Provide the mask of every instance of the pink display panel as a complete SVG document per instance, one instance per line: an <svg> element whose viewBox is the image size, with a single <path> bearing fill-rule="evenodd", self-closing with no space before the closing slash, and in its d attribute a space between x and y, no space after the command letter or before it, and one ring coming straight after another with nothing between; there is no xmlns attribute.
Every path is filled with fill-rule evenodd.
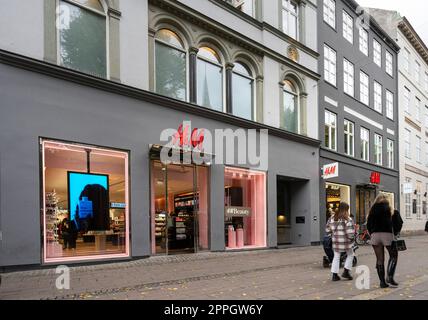
<svg viewBox="0 0 428 320"><path fill-rule="evenodd" d="M225 170L225 227L226 249L261 247L266 247L266 173L245 169L227 167ZM236 239L230 239L230 237L236 237Z"/></svg>

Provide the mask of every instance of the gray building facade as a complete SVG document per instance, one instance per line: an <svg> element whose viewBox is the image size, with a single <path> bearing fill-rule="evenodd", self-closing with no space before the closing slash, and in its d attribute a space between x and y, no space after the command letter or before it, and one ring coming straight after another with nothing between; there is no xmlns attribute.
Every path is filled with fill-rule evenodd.
<svg viewBox="0 0 428 320"><path fill-rule="evenodd" d="M324 0L318 11L319 26L318 30L320 59L319 68L322 78L319 84L320 125L319 130L322 143L320 153L320 165L324 177L320 181L320 211L322 226L341 201L348 202L357 223L364 224L369 210L377 194L382 191L389 197L395 208L399 208L399 167L398 162L399 138L398 123L397 54L399 47L379 26L373 18L367 15L355 1L340 1Z"/></svg>
<svg viewBox="0 0 428 320"><path fill-rule="evenodd" d="M298 6L289 6L289 1L277 3L285 19L262 1L256 1L251 14L231 3L215 1L103 1L91 8L77 1L32 1L33 10L25 11L34 23L31 28L0 16L0 30L15 30L0 35L0 267L61 264L129 259L168 254L273 248L283 244L308 245L320 242L319 189L319 149L317 112L318 90L316 23L316 2L303 0ZM228 161L224 164L215 163L219 152L214 152L213 161L200 165L193 161L184 164L187 128L191 131L190 142L194 146L207 142L208 132L256 129L256 136L247 135L246 146L261 144L261 130L268 130L268 143L268 168L261 169L247 162ZM80 38L79 19L66 26L56 25L56 14L62 10L74 12L88 24L105 25L107 32L94 36L98 41ZM160 153L166 142L160 139L164 129L174 129L182 159L176 163L166 165L160 161ZM85 44L84 50L99 55L91 64L84 64L67 46L67 41L75 37ZM20 3L8 3L8 13L20 11ZM238 96L245 100L246 91L251 102L244 108ZM237 145L233 152L237 161L241 149ZM171 60L173 68L161 69ZM191 121L191 128L185 127L185 121ZM280 21L292 21L286 27ZM223 20L211 18L222 15Z"/></svg>

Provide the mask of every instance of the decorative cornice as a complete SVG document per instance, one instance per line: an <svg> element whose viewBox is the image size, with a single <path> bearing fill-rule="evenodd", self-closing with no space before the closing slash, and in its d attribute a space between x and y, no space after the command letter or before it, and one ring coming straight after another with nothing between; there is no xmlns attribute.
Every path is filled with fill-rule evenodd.
<svg viewBox="0 0 428 320"><path fill-rule="evenodd" d="M406 116L405 117L405 122L411 126L418 131L421 132L422 129L420 128L422 127L417 124L412 120Z"/></svg>
<svg viewBox="0 0 428 320"><path fill-rule="evenodd" d="M428 178L428 172L417 168L408 164L405 164L405 169L416 174L421 175Z"/></svg>
<svg viewBox="0 0 428 320"><path fill-rule="evenodd" d="M120 19L122 15L120 11L112 8L110 6L108 9L108 13L110 17L113 17L117 19Z"/></svg>
<svg viewBox="0 0 428 320"><path fill-rule="evenodd" d="M418 34L414 29L406 17L402 17L404 18L399 22L398 27L399 29L408 40L423 59L428 66L428 49L426 45L422 39L420 38Z"/></svg>
<svg viewBox="0 0 428 320"><path fill-rule="evenodd" d="M160 106L191 114L229 124L238 127L248 129L267 129L270 135L318 148L321 142L315 139L285 131L284 130L241 118L225 113L213 110L193 104L170 98L151 92L122 84L69 69L53 64L38 60L0 49L0 63L14 67L45 75L112 93L128 97L145 102L156 104Z"/></svg>

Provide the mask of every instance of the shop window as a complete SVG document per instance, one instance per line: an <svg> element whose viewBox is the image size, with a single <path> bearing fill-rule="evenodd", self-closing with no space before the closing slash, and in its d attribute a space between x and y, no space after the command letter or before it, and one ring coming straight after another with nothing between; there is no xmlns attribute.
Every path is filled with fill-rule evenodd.
<svg viewBox="0 0 428 320"><path fill-rule="evenodd" d="M223 67L219 56L216 51L208 47L203 47L199 49L197 63L197 102L199 105L219 111L223 111Z"/></svg>
<svg viewBox="0 0 428 320"><path fill-rule="evenodd" d="M155 62L156 92L162 95L181 100L186 100L187 83L186 68L186 52L183 43L177 34L167 29L162 29L156 33L155 52Z"/></svg>
<svg viewBox="0 0 428 320"><path fill-rule="evenodd" d="M52 262L120 257L129 257L129 251L128 153L93 147L50 141L42 142L43 148L43 198L44 262Z"/></svg>
<svg viewBox="0 0 428 320"><path fill-rule="evenodd" d="M105 10L101 2L97 0L75 0L73 1L60 1L60 15L67 15L67 18L61 19L61 23L58 24L59 32L59 63L63 66L100 77L107 78L107 26Z"/></svg>
<svg viewBox="0 0 428 320"><path fill-rule="evenodd" d="M239 248L266 247L266 174L250 170L233 168L228 167L225 170L225 243L227 249Z"/></svg>
<svg viewBox="0 0 428 320"><path fill-rule="evenodd" d="M326 183L326 221L328 221L330 217L336 213L339 207L340 202L345 202L349 204L350 202L350 187L348 186L336 184Z"/></svg>
<svg viewBox="0 0 428 320"><path fill-rule="evenodd" d="M253 91L254 80L251 73L248 68L244 65L240 63L235 63L233 70L232 77L232 110L234 115L250 120L253 120L253 104L254 89Z"/></svg>

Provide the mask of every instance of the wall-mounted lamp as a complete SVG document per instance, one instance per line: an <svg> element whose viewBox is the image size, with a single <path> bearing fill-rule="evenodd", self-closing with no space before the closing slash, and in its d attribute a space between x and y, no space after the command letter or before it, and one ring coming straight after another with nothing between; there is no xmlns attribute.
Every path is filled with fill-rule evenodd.
<svg viewBox="0 0 428 320"><path fill-rule="evenodd" d="M426 198L428 193L426 191L424 194L424 198L425 196Z"/></svg>
<svg viewBox="0 0 428 320"><path fill-rule="evenodd" d="M417 195L418 191L417 193L417 190L414 190L414 194Z"/></svg>

